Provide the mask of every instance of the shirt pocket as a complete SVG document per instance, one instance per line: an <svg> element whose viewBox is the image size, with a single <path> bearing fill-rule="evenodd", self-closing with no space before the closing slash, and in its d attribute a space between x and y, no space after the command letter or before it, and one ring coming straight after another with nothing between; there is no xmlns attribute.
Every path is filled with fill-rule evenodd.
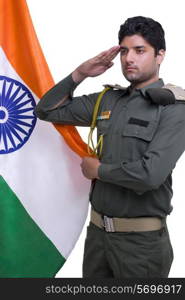
<svg viewBox="0 0 185 300"><path fill-rule="evenodd" d="M108 120L99 120L97 124L97 134L100 135L107 135L110 125L110 121Z"/></svg>
<svg viewBox="0 0 185 300"><path fill-rule="evenodd" d="M122 134L121 151L119 152L119 156L122 160L129 161L131 162L142 158L144 153L146 152L149 144L153 138L156 131L158 122L153 120L152 121L148 121L147 126L143 126L138 124L131 124L127 122L127 123L124 127Z"/></svg>
<svg viewBox="0 0 185 300"><path fill-rule="evenodd" d="M144 125L128 123L127 123L124 128L122 134L125 137L130 137L139 139L149 142L152 140L157 127L158 122L154 120L150 121L145 121L147 125L148 126ZM142 124L142 122L140 123Z"/></svg>

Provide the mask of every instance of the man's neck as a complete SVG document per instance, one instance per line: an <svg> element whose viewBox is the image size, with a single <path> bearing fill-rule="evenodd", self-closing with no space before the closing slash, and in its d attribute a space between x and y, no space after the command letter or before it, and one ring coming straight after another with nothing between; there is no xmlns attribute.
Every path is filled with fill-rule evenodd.
<svg viewBox="0 0 185 300"><path fill-rule="evenodd" d="M159 80L159 76L158 75L146 81L138 83L135 83L131 84L132 89L139 89L151 84L154 82L158 81Z"/></svg>

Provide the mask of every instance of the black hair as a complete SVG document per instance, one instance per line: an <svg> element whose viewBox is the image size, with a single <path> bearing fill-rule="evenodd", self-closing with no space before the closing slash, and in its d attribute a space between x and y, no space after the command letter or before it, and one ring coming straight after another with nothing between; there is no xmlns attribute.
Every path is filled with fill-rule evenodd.
<svg viewBox="0 0 185 300"><path fill-rule="evenodd" d="M123 39L127 36L135 35L136 34L141 36L153 47L155 51L155 55L157 55L160 49L166 50L165 35L164 31L160 23L156 21L151 18L149 18L141 16L135 16L137 17L128 18L120 27L119 33L118 34L119 44L121 43Z"/></svg>

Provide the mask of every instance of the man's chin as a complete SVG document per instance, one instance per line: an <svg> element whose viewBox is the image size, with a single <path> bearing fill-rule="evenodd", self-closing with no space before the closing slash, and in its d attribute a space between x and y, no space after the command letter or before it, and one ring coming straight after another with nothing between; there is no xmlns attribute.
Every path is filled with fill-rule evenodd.
<svg viewBox="0 0 185 300"><path fill-rule="evenodd" d="M131 83L137 83L138 81L138 79L134 76L125 76L126 79Z"/></svg>

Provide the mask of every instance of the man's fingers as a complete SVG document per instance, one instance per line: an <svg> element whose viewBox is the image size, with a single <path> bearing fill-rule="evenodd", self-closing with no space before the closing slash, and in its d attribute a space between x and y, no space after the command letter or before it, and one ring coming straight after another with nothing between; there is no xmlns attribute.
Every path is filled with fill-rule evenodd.
<svg viewBox="0 0 185 300"><path fill-rule="evenodd" d="M101 59L105 59L109 58L108 59L112 57L114 58L118 53L120 50L120 46L115 46L107 50L100 53L97 57L97 58Z"/></svg>
<svg viewBox="0 0 185 300"><path fill-rule="evenodd" d="M110 62L108 66L108 68L110 68L115 64L112 62Z"/></svg>
<svg viewBox="0 0 185 300"><path fill-rule="evenodd" d="M101 64L101 63L106 66L109 66L111 61L116 57L120 50L120 46L115 46L106 51L104 51L97 56L96 59L97 63Z"/></svg>
<svg viewBox="0 0 185 300"><path fill-rule="evenodd" d="M120 51L120 46L118 46L114 47L108 54L107 52L107 59L111 61L112 60L115 58Z"/></svg>

